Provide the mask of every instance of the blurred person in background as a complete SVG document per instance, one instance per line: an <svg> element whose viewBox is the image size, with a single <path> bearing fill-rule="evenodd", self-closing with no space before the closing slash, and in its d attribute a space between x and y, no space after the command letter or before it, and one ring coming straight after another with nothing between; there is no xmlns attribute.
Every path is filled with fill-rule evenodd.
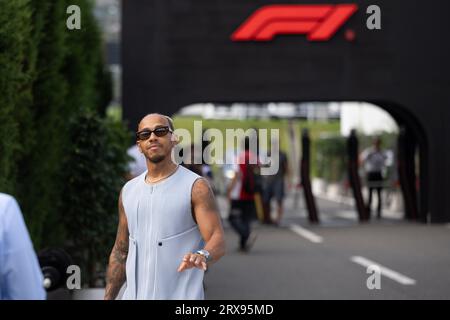
<svg viewBox="0 0 450 320"><path fill-rule="evenodd" d="M43 277L39 263L19 206L15 199L11 196L0 192L0 300L46 300L46 292L43 286Z"/></svg>
<svg viewBox="0 0 450 320"><path fill-rule="evenodd" d="M278 141L272 141L274 150L278 150L278 157L273 157L269 151L268 155L269 155L272 161L278 161L278 171L274 175L270 175L264 176L263 199L264 209L266 213L265 215L269 221L266 222L275 224L277 227L280 223L283 215L283 203L285 195L285 179L289 173L288 161L286 153L280 150L278 145ZM275 198L277 207L277 214L276 219L272 222L271 215L271 202L273 198Z"/></svg>
<svg viewBox="0 0 450 320"><path fill-rule="evenodd" d="M256 218L256 212L255 199L256 185L254 171L258 167L257 162L257 155L250 150L250 140L247 136L244 140L244 151L238 155L237 163L235 167L235 173L227 189L227 197L230 202L229 221L234 230L240 235L239 246L239 251L244 253L249 252L255 241L257 236L251 229L251 221Z"/></svg>
<svg viewBox="0 0 450 320"><path fill-rule="evenodd" d="M132 157L131 158L128 164L128 173L126 177L127 180L130 180L138 176L147 170L146 162L145 157L139 150L138 146L134 143L127 151L128 156Z"/></svg>
<svg viewBox="0 0 450 320"><path fill-rule="evenodd" d="M193 142L190 146L189 152L187 155L183 155L183 161L181 165L195 173L201 176L203 176L203 172L202 165L201 163L195 163L195 145Z"/></svg>
<svg viewBox="0 0 450 320"><path fill-rule="evenodd" d="M369 193L367 205L367 209L370 217L371 212L372 196L373 191L376 190L378 199L377 218L380 219L381 217L382 203L382 199L381 194L384 181L383 174L385 170L386 166L387 156L385 152L381 149L381 139L377 136L373 141L373 145L362 152L360 156L360 160L364 167L366 173L367 183L369 189Z"/></svg>
<svg viewBox="0 0 450 320"><path fill-rule="evenodd" d="M183 157L183 161L181 165L195 173L205 178L209 183L214 193L216 193L216 189L214 185L214 178L211 166L204 162L203 156L201 162L202 163L195 163L195 145L193 142L190 146L189 152L190 153Z"/></svg>

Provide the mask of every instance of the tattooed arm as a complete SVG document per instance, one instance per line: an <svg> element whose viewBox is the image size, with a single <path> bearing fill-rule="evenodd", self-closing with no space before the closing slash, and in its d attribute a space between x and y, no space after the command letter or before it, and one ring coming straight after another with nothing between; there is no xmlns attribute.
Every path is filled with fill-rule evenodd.
<svg viewBox="0 0 450 320"><path fill-rule="evenodd" d="M213 192L207 180L201 177L200 179L196 180L192 189L192 204L193 212L201 234L205 242L205 249L211 254L212 260L208 263L211 264L217 262L225 253L226 248L225 245L224 233L219 212ZM206 270L207 266L206 261L203 256L192 253L186 253L178 269L179 272L194 267Z"/></svg>
<svg viewBox="0 0 450 320"><path fill-rule="evenodd" d="M116 239L109 259L109 263L107 273L107 281L104 299L107 300L114 300L119 292L126 279L125 268L128 253L129 237L128 225L122 201L121 194L119 197L119 221Z"/></svg>

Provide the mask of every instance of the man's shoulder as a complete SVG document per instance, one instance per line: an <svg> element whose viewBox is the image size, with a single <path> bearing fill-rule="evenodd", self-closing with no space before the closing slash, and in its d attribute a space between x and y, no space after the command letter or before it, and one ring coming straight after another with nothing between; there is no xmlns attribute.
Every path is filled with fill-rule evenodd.
<svg viewBox="0 0 450 320"><path fill-rule="evenodd" d="M143 181L145 175L147 171L146 171L141 174L133 178L126 182L122 188L122 194L131 190L133 190L138 187L139 183L139 182Z"/></svg>
<svg viewBox="0 0 450 320"><path fill-rule="evenodd" d="M202 176L185 167L181 165L179 165L178 170L180 170L180 174L181 173L185 176L190 178L194 180L194 181L198 179L198 178L202 178Z"/></svg>
<svg viewBox="0 0 450 320"><path fill-rule="evenodd" d="M214 194L212 190L212 187L207 179L203 177L199 176L199 178L195 180L192 186L191 195L191 201L192 205L196 205L198 203L203 203L206 201L210 201L214 198Z"/></svg>

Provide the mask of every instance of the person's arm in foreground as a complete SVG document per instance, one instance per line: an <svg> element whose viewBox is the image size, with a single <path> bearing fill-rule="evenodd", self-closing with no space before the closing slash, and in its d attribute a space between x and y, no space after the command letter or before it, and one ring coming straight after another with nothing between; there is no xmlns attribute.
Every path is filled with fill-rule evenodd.
<svg viewBox="0 0 450 320"><path fill-rule="evenodd" d="M127 256L128 256L129 234L127 220L122 202L121 196L119 196L119 221L116 239L109 259L109 263L107 273L107 281L104 299L107 300L114 300L117 296L126 279L126 274L125 272Z"/></svg>
<svg viewBox="0 0 450 320"><path fill-rule="evenodd" d="M42 300L46 299L46 292L43 286L43 277L39 263L19 206L14 198L10 196L6 204L6 210L3 215L3 221L0 221L3 225L5 231L4 237L0 243L3 247L0 258L0 298L10 300Z"/></svg>
<svg viewBox="0 0 450 320"><path fill-rule="evenodd" d="M219 212L213 192L206 179L202 178L196 181L192 189L192 205L197 223L201 234L205 242L205 246L203 249L209 251L212 260L207 263L210 264L217 262L225 253L225 244L224 233ZM179 272L195 267L200 269L207 270L207 265L206 260L204 256L196 253L187 253L184 257L178 269Z"/></svg>

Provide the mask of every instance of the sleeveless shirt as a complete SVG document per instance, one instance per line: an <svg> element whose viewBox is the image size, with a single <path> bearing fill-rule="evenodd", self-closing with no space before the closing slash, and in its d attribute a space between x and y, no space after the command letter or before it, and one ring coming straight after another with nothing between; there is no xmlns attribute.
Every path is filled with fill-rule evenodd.
<svg viewBox="0 0 450 320"><path fill-rule="evenodd" d="M145 182L146 171L137 177L127 182L122 190L122 202L128 222L129 236L129 250L126 265L126 287L122 299L204 299L203 281L204 271L195 267L179 272L177 270L185 254L201 249L205 245L199 230L192 216L191 203L191 193L193 184L200 176L179 165L175 172L164 180L151 184Z"/></svg>

